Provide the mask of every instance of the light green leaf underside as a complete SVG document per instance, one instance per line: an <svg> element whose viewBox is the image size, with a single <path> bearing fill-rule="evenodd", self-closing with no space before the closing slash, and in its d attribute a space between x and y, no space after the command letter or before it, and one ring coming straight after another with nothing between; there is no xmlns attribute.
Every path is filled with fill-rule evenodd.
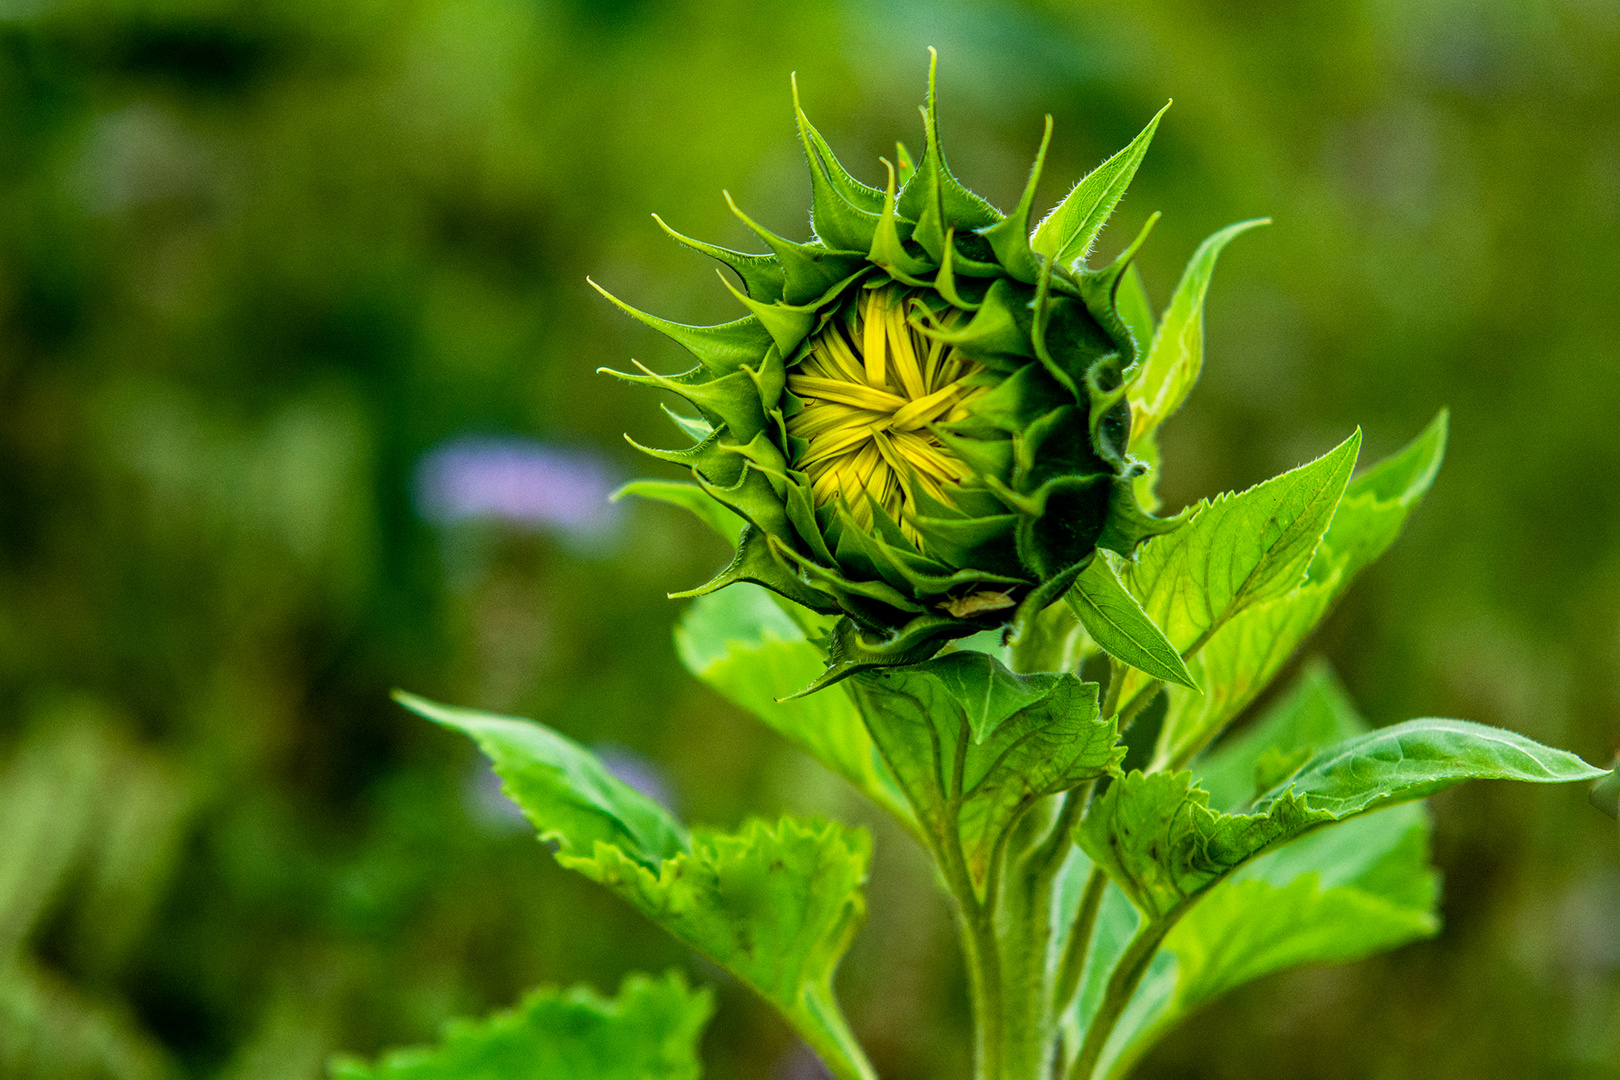
<svg viewBox="0 0 1620 1080"><path fill-rule="evenodd" d="M744 519L709 495L700 485L689 481L638 479L625 484L610 496L615 502L627 496L636 496L681 507L692 513L735 547L744 524Z"/></svg>
<svg viewBox="0 0 1620 1080"><path fill-rule="evenodd" d="M1472 779L1511 779L1535 782L1568 782L1606 775L1570 753L1540 745L1512 732L1463 721L1423 719L1353 737L1321 751L1255 802L1251 813L1228 814L1209 808L1207 792L1195 786L1192 773L1131 773L1113 784L1093 805L1078 834L1081 845L1138 907L1150 918L1175 917L1192 900L1264 850L1315 829L1390 804L1419 799Z"/></svg>
<svg viewBox="0 0 1620 1080"><path fill-rule="evenodd" d="M676 651L690 672L730 701L749 712L911 826L915 825L904 796L878 753L852 700L841 686L787 701L821 675L826 663L823 651L807 640L803 631L761 587L740 583L718 592L699 597L686 609L675 631Z"/></svg>
<svg viewBox="0 0 1620 1080"><path fill-rule="evenodd" d="M1358 736L1321 752L1256 803L1261 811L1295 798L1306 797L1312 808L1341 819L1379 805L1422 798L1469 780L1494 779L1557 783L1599 778L1607 774L1572 753L1540 744L1514 732L1462 720L1429 718L1413 720Z"/></svg>
<svg viewBox="0 0 1620 1080"><path fill-rule="evenodd" d="M1253 606L1229 619L1188 663L1204 693L1195 695L1172 685L1169 689L1169 706L1156 749L1155 764L1160 768L1184 764L1244 710L1266 687L1343 594L1358 572L1392 545L1405 522L1431 486L1444 452L1448 416L1443 412L1406 447L1351 480L1312 561L1305 580L1287 594Z"/></svg>
<svg viewBox="0 0 1620 1080"><path fill-rule="evenodd" d="M1096 645L1120 662L1135 668L1149 676L1196 690L1196 685L1177 649L1148 617L1140 605L1122 585L1106 553L1098 553L1067 595L1069 605Z"/></svg>
<svg viewBox="0 0 1620 1080"><path fill-rule="evenodd" d="M1031 236L1030 245L1034 252L1067 266L1084 260L1102 227L1118 204L1144 158L1164 112L1170 107L1167 103L1132 142L1100 165L1080 181L1069 193L1038 225Z"/></svg>
<svg viewBox="0 0 1620 1080"><path fill-rule="evenodd" d="M685 829L662 806L612 775L594 754L549 728L533 721L444 706L410 694L396 691L395 698L407 708L425 718L460 731L474 739L491 760L505 790L539 832L541 841L559 843L561 853L589 854L597 843L622 850L651 868L684 852L690 844Z"/></svg>
<svg viewBox="0 0 1620 1080"><path fill-rule="evenodd" d="M421 715L470 735L489 757L506 790L546 840L557 842L556 861L607 887L676 936L726 968L776 1007L840 1080L869 1080L874 1075L841 1014L832 986L834 971L864 916L863 887L871 848L866 832L832 823L784 818L775 825L751 820L737 834L694 829L689 836L666 811L611 775L586 749L535 722L443 706L401 693L397 699Z"/></svg>
<svg viewBox="0 0 1620 1080"><path fill-rule="evenodd" d="M332 1080L698 1080L702 1073L697 1044L714 1008L708 990L691 990L676 972L657 980L637 973L626 978L616 999L604 999L587 988L533 990L516 1008L479 1020L450 1021L438 1046L392 1050L372 1065L347 1057L332 1062Z"/></svg>
<svg viewBox="0 0 1620 1080"><path fill-rule="evenodd" d="M1150 618L1185 658L1193 653L1226 623L1250 607L1287 595L1303 579L1349 480L1360 445L1360 431L1318 459L1237 494L1226 494L1198 506L1189 520L1173 532L1147 541L1124 571L1124 582ZM1128 671L1121 701L1128 702L1149 685L1148 676Z"/></svg>
<svg viewBox="0 0 1620 1080"><path fill-rule="evenodd" d="M1146 357L1128 391L1132 415L1132 444L1153 433L1157 426L1178 410L1200 375L1203 358L1203 308L1216 260L1228 242L1245 231L1269 222L1266 218L1232 224L1209 237L1197 249L1188 264L1159 325Z"/></svg>
<svg viewBox="0 0 1620 1080"><path fill-rule="evenodd" d="M1099 717L1096 685L1066 674L1015 675L990 656L965 649L925 663L859 673L849 681L874 740L912 806L919 824L938 850L949 850L959 841L974 888L983 891L995 853L1022 812L1039 797L1064 791L1116 769L1125 752L1117 743L1116 725Z"/></svg>

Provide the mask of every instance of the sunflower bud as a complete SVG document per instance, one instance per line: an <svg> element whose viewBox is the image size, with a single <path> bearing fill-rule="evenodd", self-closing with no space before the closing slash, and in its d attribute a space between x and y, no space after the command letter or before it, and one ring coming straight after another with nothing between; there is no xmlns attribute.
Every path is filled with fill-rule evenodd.
<svg viewBox="0 0 1620 1080"><path fill-rule="evenodd" d="M676 419L696 443L685 450L643 450L690 468L702 489L746 520L733 562L695 594L750 580L818 612L842 615L832 639L828 682L863 666L924 660L951 639L1027 620L1066 591L1101 546L1127 556L1138 541L1171 526L1141 510L1131 482L1145 469L1127 453L1132 423L1124 389L1140 351L1116 304L1116 290L1142 237L1105 269L1089 269L1084 258L1139 164L1159 117L1129 146L1088 176L1034 229L1030 210L1051 132L1050 119L1023 197L1006 215L955 180L940 150L932 64L924 119L927 151L914 167L903 146L882 190L865 185L846 172L800 108L797 121L812 177L814 238L804 244L777 236L736 212L771 252L745 255L672 233L672 237L732 268L743 288L728 285L750 314L712 328L672 323L615 303L692 351L698 366L670 377L643 369L619 377L678 393L700 416Z"/></svg>

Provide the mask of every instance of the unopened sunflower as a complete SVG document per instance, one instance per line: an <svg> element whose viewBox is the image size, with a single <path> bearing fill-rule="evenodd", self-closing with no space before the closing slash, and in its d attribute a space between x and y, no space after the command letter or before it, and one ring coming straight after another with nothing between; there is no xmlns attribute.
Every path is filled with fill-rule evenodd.
<svg viewBox="0 0 1620 1080"><path fill-rule="evenodd" d="M799 108L797 120L812 179L812 239L802 243L777 236L737 212L771 251L747 255L670 233L735 271L747 316L712 328L672 323L613 302L686 347L699 363L680 375L622 374L625 379L674 391L698 412L678 421L695 445L647 453L689 467L701 489L746 520L734 560L698 593L753 581L817 612L842 615L830 644L832 677L866 666L926 660L948 640L1024 620L1064 594L1101 546L1128 555L1138 541L1169 526L1139 507L1132 482L1145 468L1127 454L1132 423L1125 387L1142 349L1120 312L1115 296L1137 244L1104 268L1090 269L1085 258L1146 150L1158 117L1130 145L1094 171L1033 229L1032 202L1051 132L1050 120L1022 199L1009 214L1000 212L953 177L941 152L932 68L924 113L926 150L915 166L903 146L882 190L854 179Z"/></svg>

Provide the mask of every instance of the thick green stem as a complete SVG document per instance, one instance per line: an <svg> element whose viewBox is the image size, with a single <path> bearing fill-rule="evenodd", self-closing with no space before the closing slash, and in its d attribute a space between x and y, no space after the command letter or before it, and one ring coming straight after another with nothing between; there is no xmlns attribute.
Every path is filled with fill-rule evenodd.
<svg viewBox="0 0 1620 1080"><path fill-rule="evenodd" d="M975 1049L975 1080L1001 1080L1003 1052L1003 996L998 943L993 925L963 911L963 936L973 1002Z"/></svg>
<svg viewBox="0 0 1620 1080"><path fill-rule="evenodd" d="M999 880L1001 893L996 926L1002 949L1004 1009L1002 1066L1006 1080L1047 1080L1051 1074L1057 1019L1051 1008L1053 972L1049 965L1055 880L1072 843L1072 831L1087 800L1084 789L1065 793L1053 814L1050 801L1039 816L1032 813L1028 823L1033 840L1019 848Z"/></svg>
<svg viewBox="0 0 1620 1080"><path fill-rule="evenodd" d="M975 1080L1001 1080L1003 1004L1000 951L990 905L980 900L967 867L960 836L960 820L967 741L971 732L964 716L958 736L957 753L951 767L946 809L933 852L958 907L970 980L975 1030Z"/></svg>

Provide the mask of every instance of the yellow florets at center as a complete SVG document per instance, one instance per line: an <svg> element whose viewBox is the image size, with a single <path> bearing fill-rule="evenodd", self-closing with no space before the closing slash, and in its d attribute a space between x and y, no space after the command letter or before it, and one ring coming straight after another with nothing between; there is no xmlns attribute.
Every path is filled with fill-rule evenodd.
<svg viewBox="0 0 1620 1080"><path fill-rule="evenodd" d="M787 388L804 401L803 409L788 420L788 433L808 444L793 465L809 475L816 504L829 505L842 497L859 527L872 528L874 500L921 551L924 543L914 520L917 515L914 490L949 504L945 486L969 479L972 471L933 433L932 425L964 420L966 403L987 389L966 381L983 367L919 331L918 325L948 326L917 297L908 299L894 286L862 291L852 317L836 318L812 338L808 354L787 378Z"/></svg>

